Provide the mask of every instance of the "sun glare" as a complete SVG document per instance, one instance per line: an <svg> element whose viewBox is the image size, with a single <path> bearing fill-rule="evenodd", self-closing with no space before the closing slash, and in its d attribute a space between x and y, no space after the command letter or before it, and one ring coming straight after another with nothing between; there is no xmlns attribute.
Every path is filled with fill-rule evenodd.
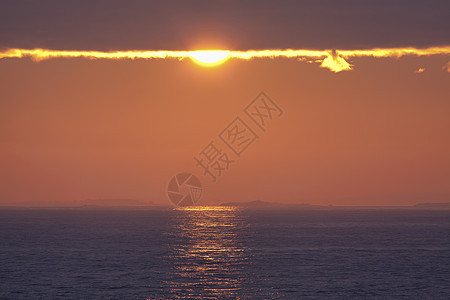
<svg viewBox="0 0 450 300"><path fill-rule="evenodd" d="M229 53L229 51L223 50L200 50L198 51L190 51L189 53L190 57L196 61L206 65L214 65L218 64L222 62L228 57Z"/></svg>

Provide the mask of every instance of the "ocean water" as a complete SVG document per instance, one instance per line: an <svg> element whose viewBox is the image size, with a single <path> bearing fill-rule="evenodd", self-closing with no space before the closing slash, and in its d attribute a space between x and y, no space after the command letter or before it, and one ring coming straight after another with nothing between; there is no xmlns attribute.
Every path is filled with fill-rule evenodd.
<svg viewBox="0 0 450 300"><path fill-rule="evenodd" d="M450 299L450 211L383 210L263 211L229 208L199 209L184 210L0 210L0 299L7 299L216 299L402 299Z"/></svg>

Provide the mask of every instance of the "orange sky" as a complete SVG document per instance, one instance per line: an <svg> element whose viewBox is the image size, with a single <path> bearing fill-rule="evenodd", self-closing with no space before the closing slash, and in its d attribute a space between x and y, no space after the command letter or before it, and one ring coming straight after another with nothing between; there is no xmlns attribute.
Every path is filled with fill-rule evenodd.
<svg viewBox="0 0 450 300"><path fill-rule="evenodd" d="M144 61L117 61L59 58L36 63L28 59L3 59L0 63L1 98L0 107L0 204L51 201L61 202L97 198L128 198L152 201L156 204L168 204L165 191L168 180L178 172L187 171L198 175L205 189L201 204L254 200L341 205L405 205L420 202L441 202L450 199L450 112L449 92L450 74L442 67L448 63L448 56L414 57L396 58L351 58L355 70L336 74L318 67L318 63L299 62L294 59L269 59L246 61L228 61L218 67L204 68L188 60ZM266 133L259 132L260 136L216 183L211 183L194 164L193 157L224 129L260 91L264 91L284 109L284 115L273 122ZM420 68L426 69L421 73L414 73Z"/></svg>

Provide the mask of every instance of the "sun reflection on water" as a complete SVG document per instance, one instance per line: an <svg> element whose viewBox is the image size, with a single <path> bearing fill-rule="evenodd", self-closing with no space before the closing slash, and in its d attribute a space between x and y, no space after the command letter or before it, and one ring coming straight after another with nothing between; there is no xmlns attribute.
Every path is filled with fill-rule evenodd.
<svg viewBox="0 0 450 300"><path fill-rule="evenodd" d="M242 216L240 209L233 207L188 207L175 209L169 231L170 250L166 260L170 267L163 289L168 298L242 298L243 285L249 283L248 267L251 259L251 250L244 244L248 237L247 224Z"/></svg>
<svg viewBox="0 0 450 300"><path fill-rule="evenodd" d="M186 206L188 207L184 207L174 208L174 210L185 211L235 211L239 210L239 208L231 206Z"/></svg>

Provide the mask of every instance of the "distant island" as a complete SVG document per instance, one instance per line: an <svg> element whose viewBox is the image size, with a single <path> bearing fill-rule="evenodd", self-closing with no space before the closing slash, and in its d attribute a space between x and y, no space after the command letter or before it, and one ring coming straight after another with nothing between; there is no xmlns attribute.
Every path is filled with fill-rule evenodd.
<svg viewBox="0 0 450 300"><path fill-rule="evenodd" d="M220 204L220 206L231 206L248 208L269 209L299 209L312 210L337 209L335 210L344 209L408 209L431 210L450 210L450 202L440 203L421 203L409 206L340 206L330 205L326 206L322 205L314 205L307 203L296 204L265 202L267 201L255 200L257 201L239 202L229 202Z"/></svg>
<svg viewBox="0 0 450 300"><path fill-rule="evenodd" d="M150 207L153 205L152 201L145 201L133 199L111 198L101 198L99 199L88 199L76 201L49 201L23 202L0 205L4 207L15 207L56 208L119 208L134 207L139 208L146 207Z"/></svg>
<svg viewBox="0 0 450 300"><path fill-rule="evenodd" d="M100 198L98 199L89 199L74 201L54 201L24 202L0 204L0 208L16 208L56 209L60 208L73 209L170 209L173 207L169 205L154 204L152 201L146 201L133 199L119 198ZM227 202L219 204L203 204L199 203L199 206L210 206L239 207L248 209L269 210L275 209L286 210L346 210L350 209L365 210L377 210L381 209L390 210L400 209L415 210L450 210L450 202L436 203L419 203L414 205L396 206L356 206L322 205L317 205L306 203L279 203L257 200L252 201L240 202Z"/></svg>
<svg viewBox="0 0 450 300"><path fill-rule="evenodd" d="M420 209L444 209L449 210L450 208L450 202L445 202L447 203L420 203L413 206L413 208Z"/></svg>
<svg viewBox="0 0 450 300"><path fill-rule="evenodd" d="M115 206L113 207L122 206L146 206L151 205L151 201L146 201L146 203L143 202L139 200L133 199L123 199L117 198L119 199L89 199L81 201L79 203L85 206L95 206L108 207Z"/></svg>

